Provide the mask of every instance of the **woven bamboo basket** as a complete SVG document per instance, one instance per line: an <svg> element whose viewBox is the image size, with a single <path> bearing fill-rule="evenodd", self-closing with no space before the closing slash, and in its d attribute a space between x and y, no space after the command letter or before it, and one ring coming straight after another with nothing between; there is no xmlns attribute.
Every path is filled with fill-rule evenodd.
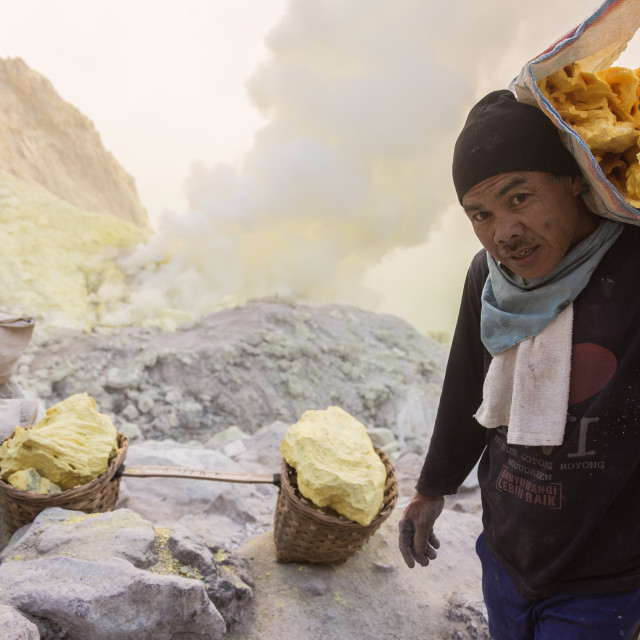
<svg viewBox="0 0 640 640"><path fill-rule="evenodd" d="M93 513L109 511L113 510L118 499L120 476L116 474L125 459L128 446L128 437L123 434L118 433L118 444L119 452L111 461L107 469L102 475L87 483L58 493L42 495L30 491L18 490L0 478L0 508L7 530L11 534L24 525L31 523L40 512L49 507L56 507Z"/></svg>
<svg viewBox="0 0 640 640"><path fill-rule="evenodd" d="M364 526L334 512L332 514L318 508L300 494L297 487L296 471L283 460L281 483L274 518L274 537L277 561L285 563L296 562L338 565L343 563L360 549L390 515L397 501L398 490L395 471L387 455L377 447L376 451L385 465L387 476L384 491L383 503L378 514L368 526Z"/></svg>

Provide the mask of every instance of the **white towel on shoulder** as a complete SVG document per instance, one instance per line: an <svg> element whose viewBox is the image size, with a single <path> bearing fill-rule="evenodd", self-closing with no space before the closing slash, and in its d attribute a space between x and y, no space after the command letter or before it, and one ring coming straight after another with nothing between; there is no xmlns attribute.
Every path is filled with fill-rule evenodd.
<svg viewBox="0 0 640 640"><path fill-rule="evenodd" d="M508 426L507 442L511 444L535 446L557 446L563 442L568 406L572 347L573 303L555 318L556 319L537 335L507 349L493 358L485 379L483 389L483 401L475 416L479 423L488 428Z"/></svg>

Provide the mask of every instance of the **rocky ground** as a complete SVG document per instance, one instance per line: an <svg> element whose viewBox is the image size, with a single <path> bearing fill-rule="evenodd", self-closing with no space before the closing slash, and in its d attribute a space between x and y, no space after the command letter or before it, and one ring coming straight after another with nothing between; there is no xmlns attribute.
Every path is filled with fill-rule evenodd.
<svg viewBox="0 0 640 640"><path fill-rule="evenodd" d="M219 553L246 569L226 605L208 594L217 614L210 611L190 585L183 596L204 616L223 616L204 634L179 635L180 619L159 621L139 603L137 615L153 629L122 630L118 638L166 638L355 639L383 638L458 640L488 638L474 541L481 528L479 495L472 475L459 495L450 499L437 529L442 542L440 557L428 568L406 569L397 548L397 522L412 492L430 436L446 357L446 347L416 332L402 320L341 306L314 307L272 299L221 312L174 333L148 329L130 329L87 333L67 331L37 335L22 359L15 380L25 395L38 398L43 409L75 392L88 391L131 439L126 461L130 465L164 465L238 472L273 474L281 470L279 446L286 429L306 410L337 404L365 423L373 442L390 453L399 481L398 508L360 552L339 567L276 563L272 529L278 489L272 484L236 484L187 479L123 477L117 510L101 526L102 536L85 536L77 527L88 526L45 511L43 524L24 530L22 548L16 537L2 555L0 601L0 630L16 627L14 612L20 610L39 635L14 635L6 638L115 638L113 627L96 623L127 589L112 577L113 563L128 561L127 576L146 593L163 588L148 572L159 563L158 531L172 532L183 573L169 575L173 590L198 580L205 592L216 582L183 572L197 569L210 577L224 572ZM65 588L46 608L40 592L26 587L36 574L60 584L61 566L70 589L86 607L85 628L64 612L70 605ZM108 601L86 592L86 572L103 574L111 589ZM105 552L104 531L110 531L129 550L115 558ZM117 513L135 515L135 535L117 519ZM100 564L88 569L89 559Z"/></svg>

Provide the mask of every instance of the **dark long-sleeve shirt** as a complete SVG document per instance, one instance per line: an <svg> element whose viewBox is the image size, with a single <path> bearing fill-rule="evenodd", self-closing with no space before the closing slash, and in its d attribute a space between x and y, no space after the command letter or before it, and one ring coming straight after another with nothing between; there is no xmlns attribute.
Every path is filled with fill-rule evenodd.
<svg viewBox="0 0 640 640"><path fill-rule="evenodd" d="M525 596L534 599L561 593L611 593L640 588L640 228L626 225L621 235L599 264L584 291L575 299L569 407L563 445L555 447L530 447L507 444L506 427L486 430L472 417L482 402L482 386L491 358L480 340L480 296L488 272L484 250L474 258L467 276L432 440L417 487L418 491L436 496L454 493L482 455L478 472L483 504L483 522L489 546Z"/></svg>

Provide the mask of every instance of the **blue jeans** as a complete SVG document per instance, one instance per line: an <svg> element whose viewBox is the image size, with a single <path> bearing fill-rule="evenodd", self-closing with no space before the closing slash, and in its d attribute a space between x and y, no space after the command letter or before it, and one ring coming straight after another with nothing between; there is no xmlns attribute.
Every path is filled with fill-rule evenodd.
<svg viewBox="0 0 640 640"><path fill-rule="evenodd" d="M622 593L603 595L560 595L537 601L528 600L521 595L512 579L502 567L490 550L482 534L478 539L476 549L481 561L483 573L483 593L488 612L490 632L493 640L635 640L637 629L640 624L640 589Z"/></svg>

